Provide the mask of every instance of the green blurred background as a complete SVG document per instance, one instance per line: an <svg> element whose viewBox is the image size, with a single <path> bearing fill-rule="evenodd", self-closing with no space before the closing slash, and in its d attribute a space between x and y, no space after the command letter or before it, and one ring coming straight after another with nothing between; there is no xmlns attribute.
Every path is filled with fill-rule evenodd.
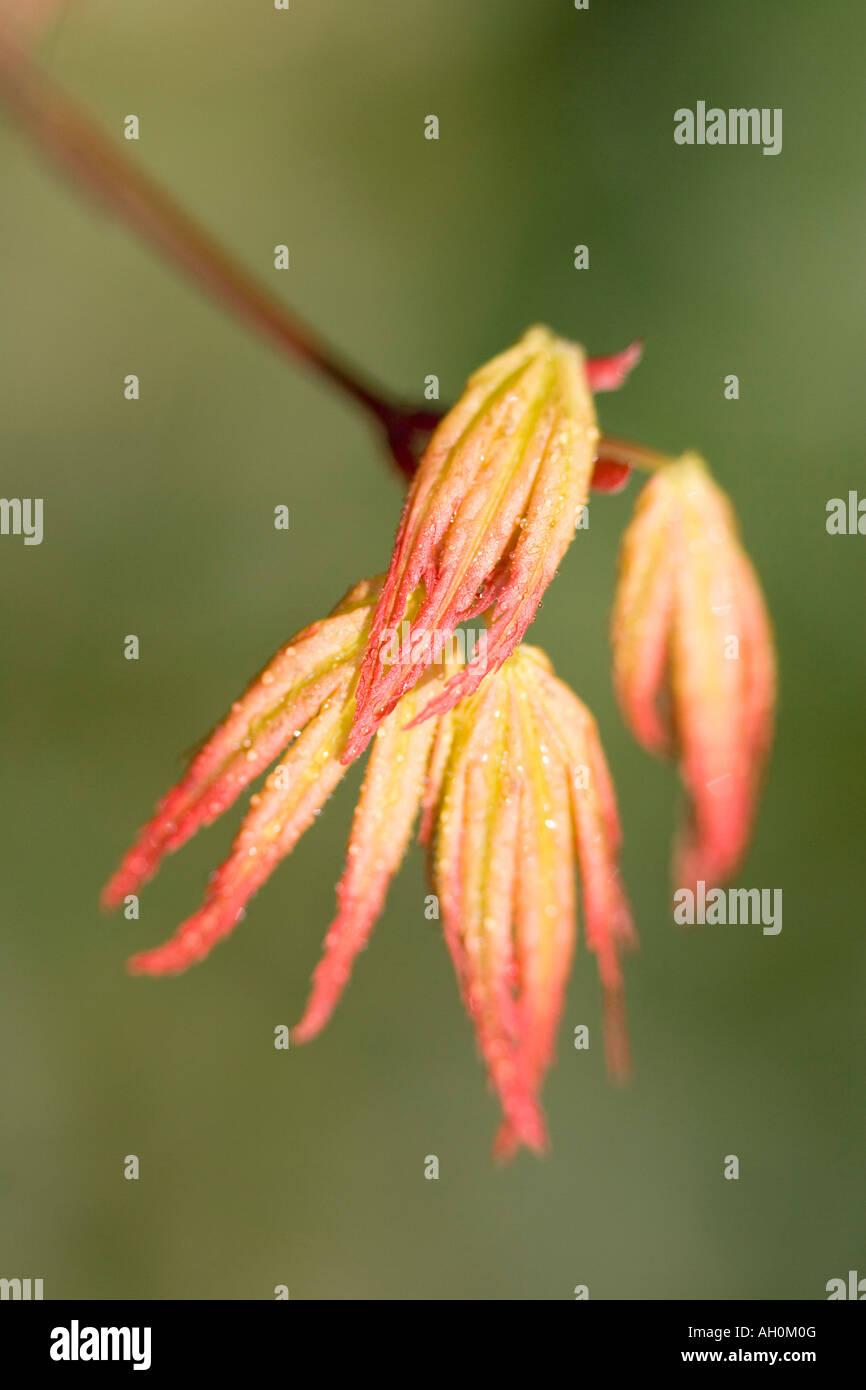
<svg viewBox="0 0 866 1390"><path fill-rule="evenodd" d="M275 1052L273 1027L296 1022L330 916L359 770L251 906L243 927L202 966L173 981L128 979L125 956L163 939L193 906L238 823L240 808L191 844L143 894L138 923L99 915L98 889L183 758L277 645L387 560L402 494L362 420L326 387L278 358L74 193L2 122L2 494L45 498L44 544L0 538L3 689L0 1276L43 1277L46 1297L270 1299L280 1283L297 1299L568 1299L584 1283L593 1298L823 1298L826 1280L866 1266L863 1190L863 584L866 538L826 535L825 502L863 484L863 97L849 60L866 42L861 3L618 3L524 0L297 0L282 14L267 0L153 0L146 6L89 0L70 9L41 47L42 62L119 136L125 114L140 115L141 142L124 146L290 303L378 377L412 398L434 372L452 400L470 371L539 320L603 353L643 335L647 355L625 391L599 399L604 428L672 450L698 445L735 501L777 623L783 677L777 748L751 856L737 882L784 890L784 930L673 927L667 858L678 798L675 775L636 749L613 707L606 636L617 543L638 489L596 501L530 633L597 714L619 788L627 835L624 868L643 942L627 970L635 1081L621 1092L604 1080L594 963L579 951L547 1093L553 1153L497 1169L489 1156L496 1118L437 924L425 921L421 855L411 853L334 1022L311 1047ZM673 111L696 103L784 108L784 149L675 147ZM123 401L123 376L140 375L141 401ZM592 1027L589 1053L571 1047L576 1024ZM290 245L291 270L273 270L273 246ZM590 245L590 270L572 269L574 244ZM125 634L140 636L141 660L123 660ZM271 525L278 503L292 509L288 534ZM722 1178L726 1154L740 1156L740 1181ZM741 400L724 400L723 378L739 375ZM440 117L439 143L422 138L428 113ZM135 1153L141 1180L124 1181L123 1156ZM426 1154L440 1157L440 1181L424 1180Z"/></svg>

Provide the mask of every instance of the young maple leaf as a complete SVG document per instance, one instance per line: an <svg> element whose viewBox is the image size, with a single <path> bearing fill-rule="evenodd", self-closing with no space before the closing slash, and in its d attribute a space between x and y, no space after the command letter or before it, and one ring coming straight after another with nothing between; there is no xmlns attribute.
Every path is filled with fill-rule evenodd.
<svg viewBox="0 0 866 1390"><path fill-rule="evenodd" d="M459 402L438 425L410 484L390 566L376 610L358 682L355 719L345 755L349 760L361 752L378 725L427 667L421 636L449 634L462 622L487 613L487 644L420 713L420 719L441 713L475 690L486 674L496 670L520 642L570 542L589 495L599 440L592 391L617 386L640 355L639 344L614 357L588 361L581 348L535 326L516 345L473 373ZM381 645L388 634L406 629L409 602L421 587L423 597L404 638L421 655L386 665L381 659ZM609 464L600 472L599 485L612 489L621 485L624 470Z"/></svg>
<svg viewBox="0 0 866 1390"><path fill-rule="evenodd" d="M520 1144L539 1151L547 1144L538 1091L552 1058L575 937L575 867L583 887L586 942L597 957L605 998L607 1052L610 1070L621 1077L628 1070L619 951L636 940L617 867L619 828L612 786L594 721L573 693L554 677L547 659L534 648L522 646L472 696L461 701L440 723L442 767L423 833L430 839L431 878L442 908L446 938L466 1007L474 1022L481 1051L506 1116L495 1149L506 1157Z"/></svg>
<svg viewBox="0 0 866 1390"><path fill-rule="evenodd" d="M677 757L690 801L689 816L678 840L674 873L678 884L717 883L734 873L748 843L764 766L772 739L776 681L772 631L759 582L742 546L732 506L698 455L690 453L658 469L640 493L634 517L622 540L619 579L612 620L615 686L626 719L641 744L650 751Z"/></svg>
<svg viewBox="0 0 866 1390"><path fill-rule="evenodd" d="M606 1000L608 1059L614 1073L627 1069L618 951L633 935L616 865L619 833L613 792L594 723L580 702L554 676L542 653L522 646L478 691L437 716L418 722L417 714L459 671L462 659L447 651L400 700L374 736L337 893L338 906L304 1013L293 1034L296 1041L311 1039L327 1022L367 941L422 810L421 840L429 845L431 881L441 903L445 936L485 1063L505 1116L496 1151L505 1157L522 1144L539 1151L547 1143L538 1094L551 1058L574 941L574 867L583 882L587 946L597 955ZM226 859L210 880L202 906L164 944L131 958L133 974L174 974L205 957L242 919L247 902L295 845L347 769L342 759L354 709L354 687L381 580L358 585L326 620L302 631L274 657L195 756L187 773L161 803L105 890L104 903L117 906L155 871L162 857L227 808L252 779L283 753L253 801Z"/></svg>

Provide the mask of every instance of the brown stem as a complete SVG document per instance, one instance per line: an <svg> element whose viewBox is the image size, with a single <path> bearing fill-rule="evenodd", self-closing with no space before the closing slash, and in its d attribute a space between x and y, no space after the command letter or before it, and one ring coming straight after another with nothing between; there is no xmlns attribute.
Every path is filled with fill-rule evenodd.
<svg viewBox="0 0 866 1390"><path fill-rule="evenodd" d="M645 446L613 436L603 435L598 442L597 456L615 463L626 465L646 471L655 471L671 463L672 458Z"/></svg>
<svg viewBox="0 0 866 1390"><path fill-rule="evenodd" d="M401 473L409 479L442 412L394 401L369 381L283 305L180 206L156 181L139 169L65 92L43 75L0 22L0 100L46 156L79 187L84 187L101 206L106 206L133 231L242 320L291 357L320 373L370 414L384 432L391 455ZM600 442L595 484L600 490L615 491L627 481L627 467L656 468L669 460L641 446L605 437ZM594 363L601 376L594 389L612 389L640 356L640 345L634 344L626 352Z"/></svg>
<svg viewBox="0 0 866 1390"><path fill-rule="evenodd" d="M283 351L318 371L375 417L389 434L396 419L409 413L381 393L289 311L181 208L155 181L139 169L62 90L46 78L0 24L0 100L46 155L63 171L184 272Z"/></svg>

